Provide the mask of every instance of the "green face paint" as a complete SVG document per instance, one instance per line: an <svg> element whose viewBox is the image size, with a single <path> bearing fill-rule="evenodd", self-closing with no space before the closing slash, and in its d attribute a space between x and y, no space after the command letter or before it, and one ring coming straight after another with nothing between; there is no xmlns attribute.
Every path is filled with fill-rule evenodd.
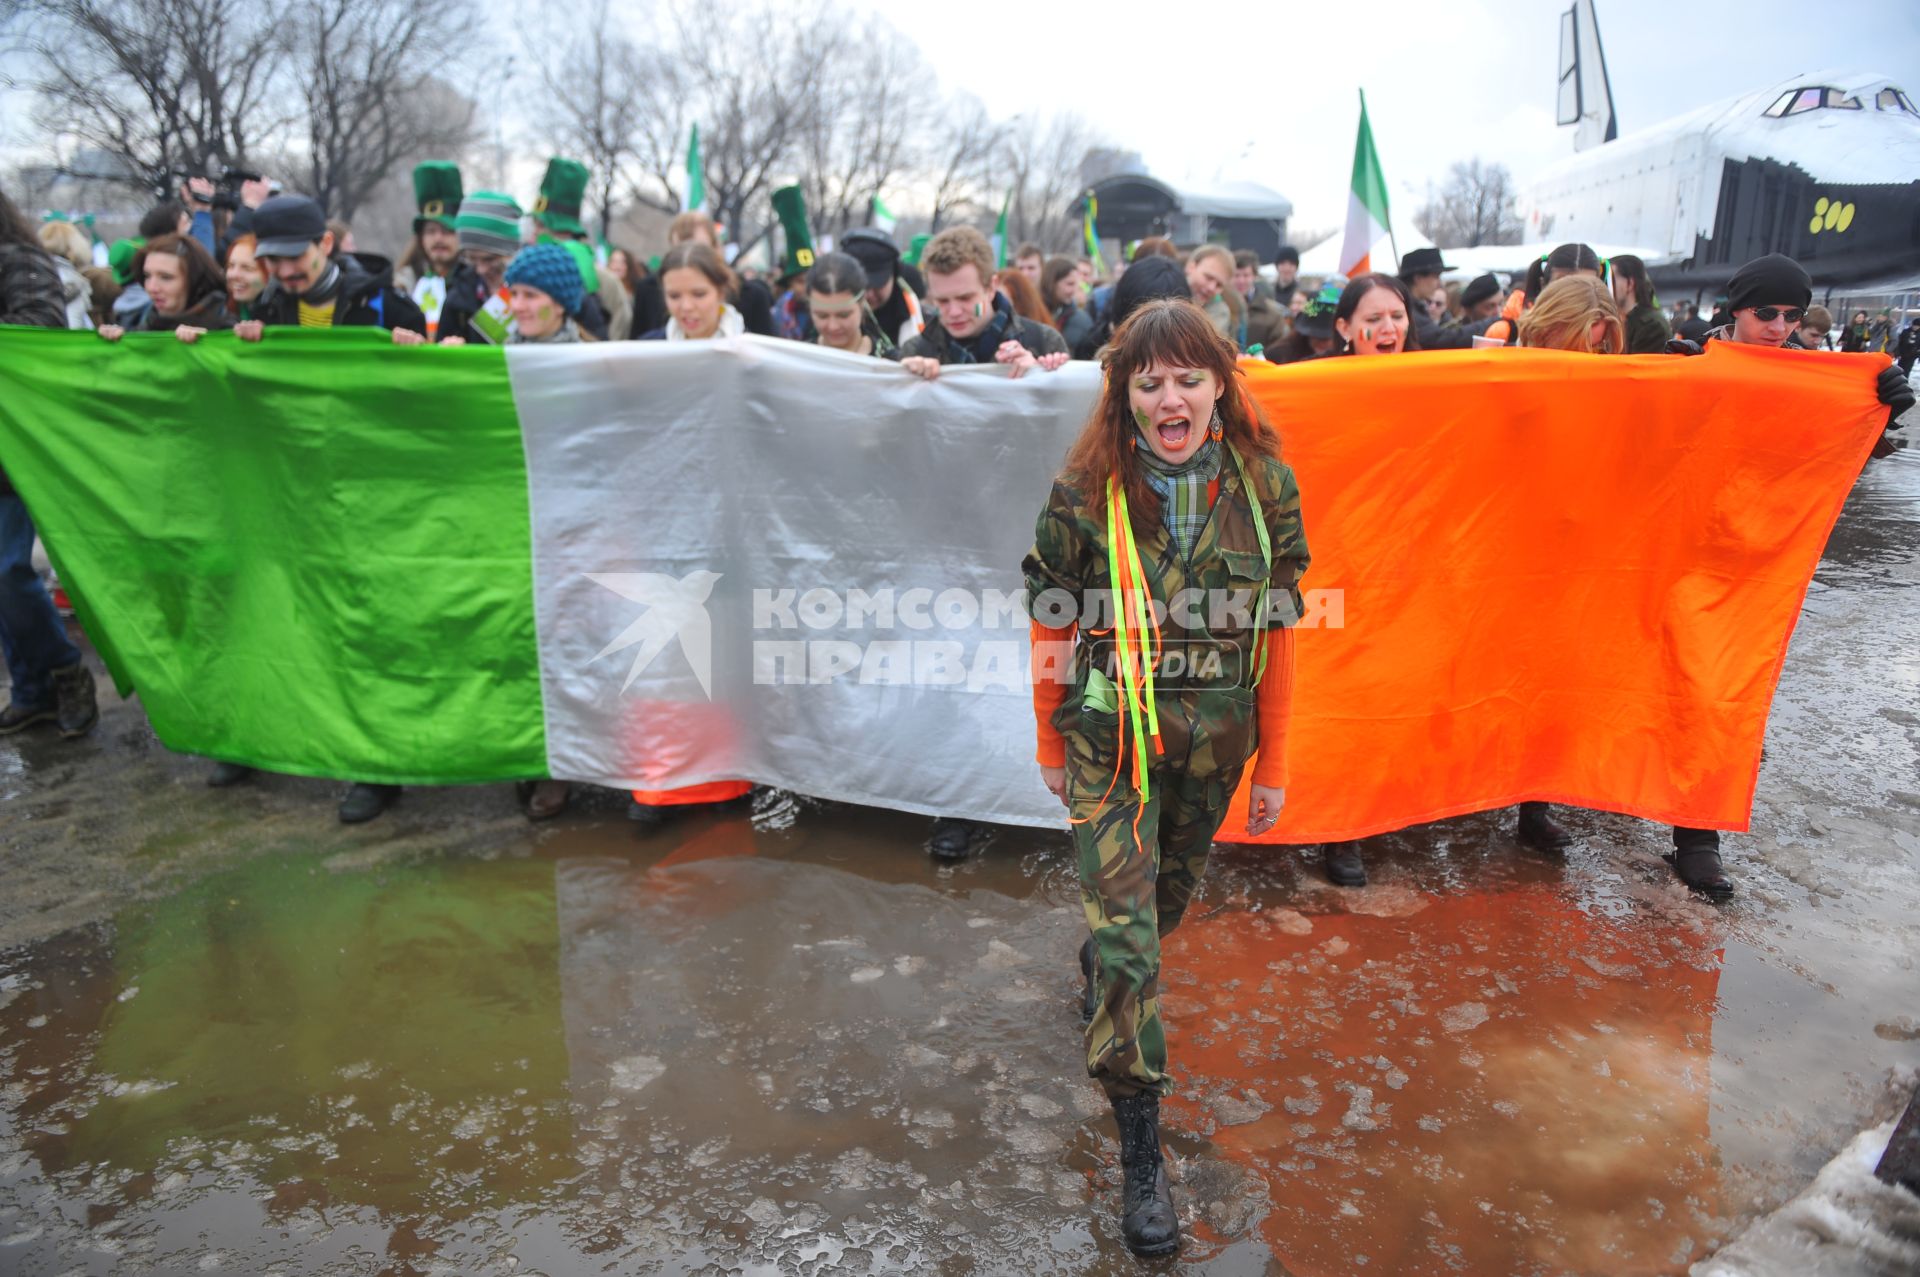
<svg viewBox="0 0 1920 1277"><path fill-rule="evenodd" d="M543 322L551 319L553 315L553 311L551 306L544 304L539 308L538 315Z"/></svg>
<svg viewBox="0 0 1920 1277"><path fill-rule="evenodd" d="M1143 433L1151 430L1151 415L1144 410L1134 408L1133 415L1137 426Z"/></svg>

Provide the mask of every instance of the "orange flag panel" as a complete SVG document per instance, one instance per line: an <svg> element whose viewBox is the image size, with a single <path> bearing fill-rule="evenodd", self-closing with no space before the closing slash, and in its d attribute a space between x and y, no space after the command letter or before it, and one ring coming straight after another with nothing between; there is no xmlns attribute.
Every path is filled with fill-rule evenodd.
<svg viewBox="0 0 1920 1277"><path fill-rule="evenodd" d="M1310 549L1308 621L1298 636L1288 798L1279 826L1261 842L1341 841L1533 798L1702 828L1746 829L1768 709L1806 588L1847 495L1886 420L1873 381L1886 359L1712 344L1702 357L1607 357L1534 350L1492 350L1317 361L1283 368L1248 360L1247 384L1277 427L1300 487ZM1244 842L1245 785L1221 837Z"/></svg>

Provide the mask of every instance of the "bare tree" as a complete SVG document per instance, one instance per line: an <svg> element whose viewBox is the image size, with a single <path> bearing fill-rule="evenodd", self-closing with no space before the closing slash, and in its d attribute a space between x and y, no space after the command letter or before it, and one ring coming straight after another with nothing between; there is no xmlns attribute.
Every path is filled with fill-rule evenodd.
<svg viewBox="0 0 1920 1277"><path fill-rule="evenodd" d="M1012 195L1008 232L1014 241L1033 240L1049 250L1066 249L1079 243L1080 218L1073 208L1084 188L1080 181L1080 165L1098 140L1089 125L1075 114L1056 116L1043 127L1013 133L1002 143L1002 169L1010 176Z"/></svg>
<svg viewBox="0 0 1920 1277"><path fill-rule="evenodd" d="M1521 243L1525 229L1514 210L1515 190L1509 170L1500 163L1485 164L1478 157L1454 164L1437 198L1414 215L1415 226L1442 248Z"/></svg>
<svg viewBox="0 0 1920 1277"><path fill-rule="evenodd" d="M674 43L688 102L702 128L702 155L709 208L744 252L767 233L767 201L776 175L791 167L796 140L819 112L830 68L847 55L844 45L845 22L821 0L814 0L798 11L736 0L719 0L698 7L685 2L673 12ZM794 39L795 30L807 32L806 39Z"/></svg>
<svg viewBox="0 0 1920 1277"><path fill-rule="evenodd" d="M365 197L403 158L424 151L462 152L475 140L475 102L419 71L419 65L465 38L470 9L454 0L309 0L299 8L295 32L302 82L309 96L308 147L303 186L332 213L348 220Z"/></svg>
<svg viewBox="0 0 1920 1277"><path fill-rule="evenodd" d="M955 96L944 113L944 124L927 159L936 167L931 174L934 192L930 228L937 232L952 213L966 206L998 208L1007 188L992 191L995 163L1013 130L1013 125L995 121L979 99L964 94Z"/></svg>
<svg viewBox="0 0 1920 1277"><path fill-rule="evenodd" d="M619 197L635 185L634 170L648 158L640 145L648 113L640 87L656 72L650 60L621 28L608 0L597 0L586 14L563 23L545 25L550 35L542 36L540 23L523 24L532 33L529 42L539 71L538 109L549 125L545 138L561 153L576 156L588 165L603 238L608 233Z"/></svg>
<svg viewBox="0 0 1920 1277"><path fill-rule="evenodd" d="M160 191L175 187L177 173L207 174L221 165L245 166L259 151L268 150L295 117L282 83L287 56L279 6L246 0L29 0L25 38L37 63L38 123L53 136L73 139L81 149L112 156L130 176L129 183Z"/></svg>
<svg viewBox="0 0 1920 1277"><path fill-rule="evenodd" d="M802 182L816 231L835 233L866 221L873 200L917 166L919 145L934 121L934 109L925 88L927 69L916 45L875 16L858 28L849 26L835 36L847 55L827 65L817 104L801 121L796 158L804 175Z"/></svg>

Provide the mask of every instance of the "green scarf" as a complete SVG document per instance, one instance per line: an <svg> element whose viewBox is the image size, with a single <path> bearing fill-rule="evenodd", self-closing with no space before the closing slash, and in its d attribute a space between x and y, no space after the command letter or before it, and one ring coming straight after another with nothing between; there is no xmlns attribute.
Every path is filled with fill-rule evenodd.
<svg viewBox="0 0 1920 1277"><path fill-rule="evenodd" d="M1210 515L1209 484L1220 475L1222 450L1219 441L1210 437L1190 458L1176 466L1164 461L1148 447L1140 446L1138 455L1143 464L1145 480L1161 499L1162 520L1184 561L1188 562Z"/></svg>

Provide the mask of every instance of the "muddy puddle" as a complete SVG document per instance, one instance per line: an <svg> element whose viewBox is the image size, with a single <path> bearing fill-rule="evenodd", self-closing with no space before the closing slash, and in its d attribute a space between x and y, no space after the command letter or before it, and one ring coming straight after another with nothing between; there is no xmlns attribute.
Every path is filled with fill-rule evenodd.
<svg viewBox="0 0 1920 1277"><path fill-rule="evenodd" d="M275 777L244 793L209 795L198 764L154 747L134 707L116 706L85 755L0 744L0 807L7 819L0 961L0 1272L25 1274L1134 1273L1112 1218L1118 1184L1105 1105L1081 1071L1074 952L1083 933L1064 835L1010 830L962 866L938 868L921 851L925 820L761 793L753 810L689 819L640 840L611 800L590 801L550 827L526 827L500 787L413 793L375 829L334 828L324 785ZM1809 597L1771 725L1753 831L1726 840L1742 895L1716 910L1671 883L1661 829L1605 813L1564 813L1578 843L1562 861L1520 851L1501 811L1367 841L1374 885L1356 893L1327 887L1310 852L1220 848L1202 897L1168 947L1163 1004L1180 1091L1166 1108L1191 1271L1226 1275L1677 1273L1786 1198L1883 1106L1888 1073L1920 1064L1920 725L1919 462L1899 451L1869 467Z"/></svg>

